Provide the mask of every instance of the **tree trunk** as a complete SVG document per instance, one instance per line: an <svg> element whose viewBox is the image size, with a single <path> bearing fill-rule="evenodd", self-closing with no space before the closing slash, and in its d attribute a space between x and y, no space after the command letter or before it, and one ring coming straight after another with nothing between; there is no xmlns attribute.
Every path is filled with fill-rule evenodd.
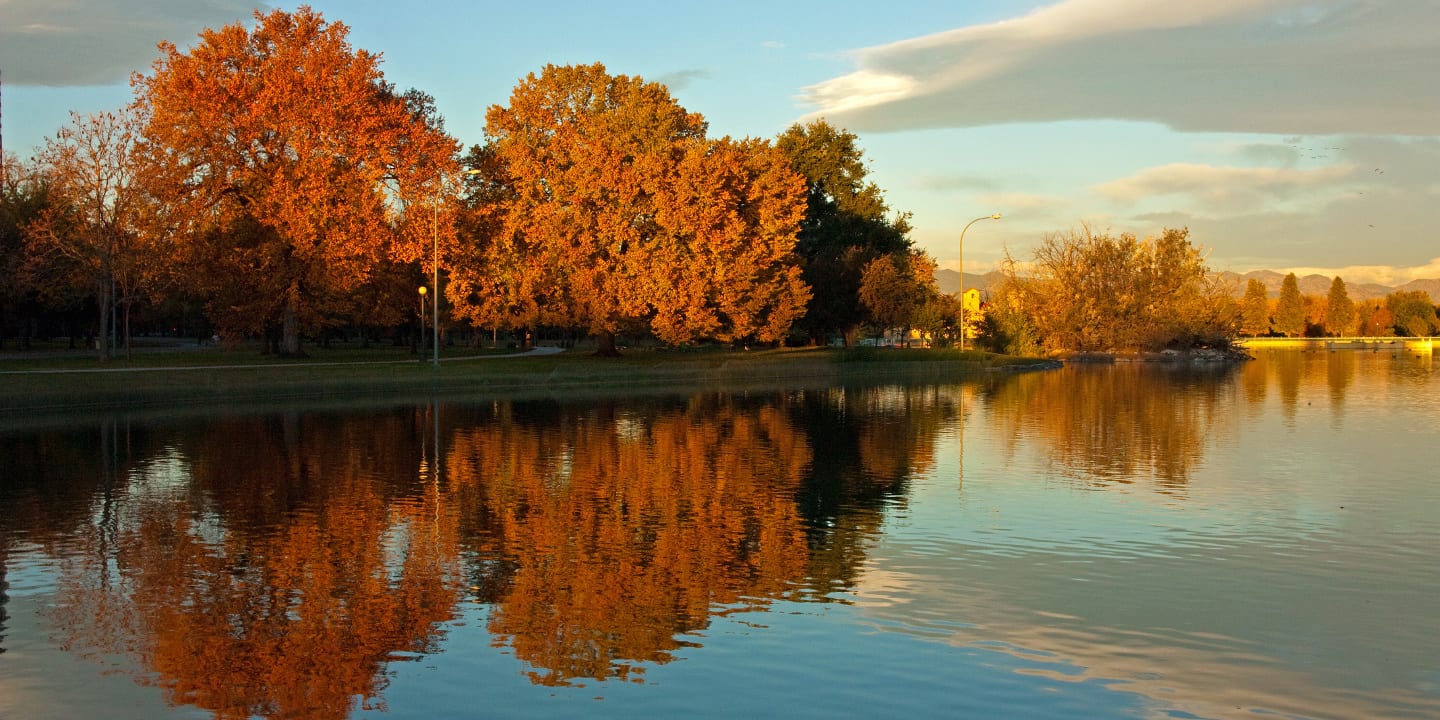
<svg viewBox="0 0 1440 720"><path fill-rule="evenodd" d="M620 355L615 343L615 333L608 331L596 332L597 348L594 355L598 357L619 357Z"/></svg>
<svg viewBox="0 0 1440 720"><path fill-rule="evenodd" d="M287 298L283 313L281 357L305 357L301 344L298 313L299 293L298 283L292 285L287 293Z"/></svg>
<svg viewBox="0 0 1440 720"><path fill-rule="evenodd" d="M113 300L113 289L108 278L99 281L97 298L99 327L97 342L98 359L103 362L111 359L109 340L111 331L110 325L111 317L111 304Z"/></svg>

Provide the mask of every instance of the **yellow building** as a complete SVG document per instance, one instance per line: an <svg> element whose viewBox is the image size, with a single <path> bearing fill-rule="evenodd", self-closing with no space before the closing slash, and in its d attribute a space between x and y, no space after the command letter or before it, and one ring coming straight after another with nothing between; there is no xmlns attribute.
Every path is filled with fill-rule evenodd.
<svg viewBox="0 0 1440 720"><path fill-rule="evenodd" d="M980 292L977 288L971 288L964 291L961 301L963 309L964 325L963 331L966 339L973 339L977 337L977 328L984 318L984 310Z"/></svg>

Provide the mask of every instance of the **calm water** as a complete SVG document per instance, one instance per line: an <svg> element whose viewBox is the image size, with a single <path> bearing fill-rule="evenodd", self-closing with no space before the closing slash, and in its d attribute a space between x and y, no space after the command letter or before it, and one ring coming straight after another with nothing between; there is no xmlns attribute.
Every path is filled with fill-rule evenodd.
<svg viewBox="0 0 1440 720"><path fill-rule="evenodd" d="M947 385L901 385L605 402L438 403L369 411L78 421L69 428L0 434L0 718L717 716L856 717L1440 717L1440 452L1440 379L1428 353L1274 353L1239 368L1084 367Z"/></svg>

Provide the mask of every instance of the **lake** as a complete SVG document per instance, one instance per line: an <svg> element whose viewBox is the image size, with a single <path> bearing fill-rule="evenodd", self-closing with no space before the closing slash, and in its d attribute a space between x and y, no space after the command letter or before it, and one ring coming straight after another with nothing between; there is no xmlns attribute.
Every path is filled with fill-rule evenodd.
<svg viewBox="0 0 1440 720"><path fill-rule="evenodd" d="M614 400L461 401L439 397L408 405L247 414L193 411L179 416L103 414L0 435L0 718L718 717L1315 718L1440 718L1440 434L1440 380L1429 352L1271 351L1242 366L1119 364L968 378L947 384L874 384L773 391L720 391Z"/></svg>

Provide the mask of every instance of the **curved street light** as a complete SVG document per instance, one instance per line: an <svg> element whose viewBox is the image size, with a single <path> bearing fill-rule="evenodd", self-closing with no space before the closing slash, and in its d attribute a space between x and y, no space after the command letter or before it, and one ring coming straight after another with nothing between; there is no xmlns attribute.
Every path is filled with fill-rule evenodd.
<svg viewBox="0 0 1440 720"><path fill-rule="evenodd" d="M966 231L974 224L982 220L992 219L997 220L1001 219L1001 212L990 215L977 217L965 225L960 234L959 241L960 284L959 295L961 304L960 319L960 350L964 352L966 335L965 312L965 296L963 262L963 242Z"/></svg>

